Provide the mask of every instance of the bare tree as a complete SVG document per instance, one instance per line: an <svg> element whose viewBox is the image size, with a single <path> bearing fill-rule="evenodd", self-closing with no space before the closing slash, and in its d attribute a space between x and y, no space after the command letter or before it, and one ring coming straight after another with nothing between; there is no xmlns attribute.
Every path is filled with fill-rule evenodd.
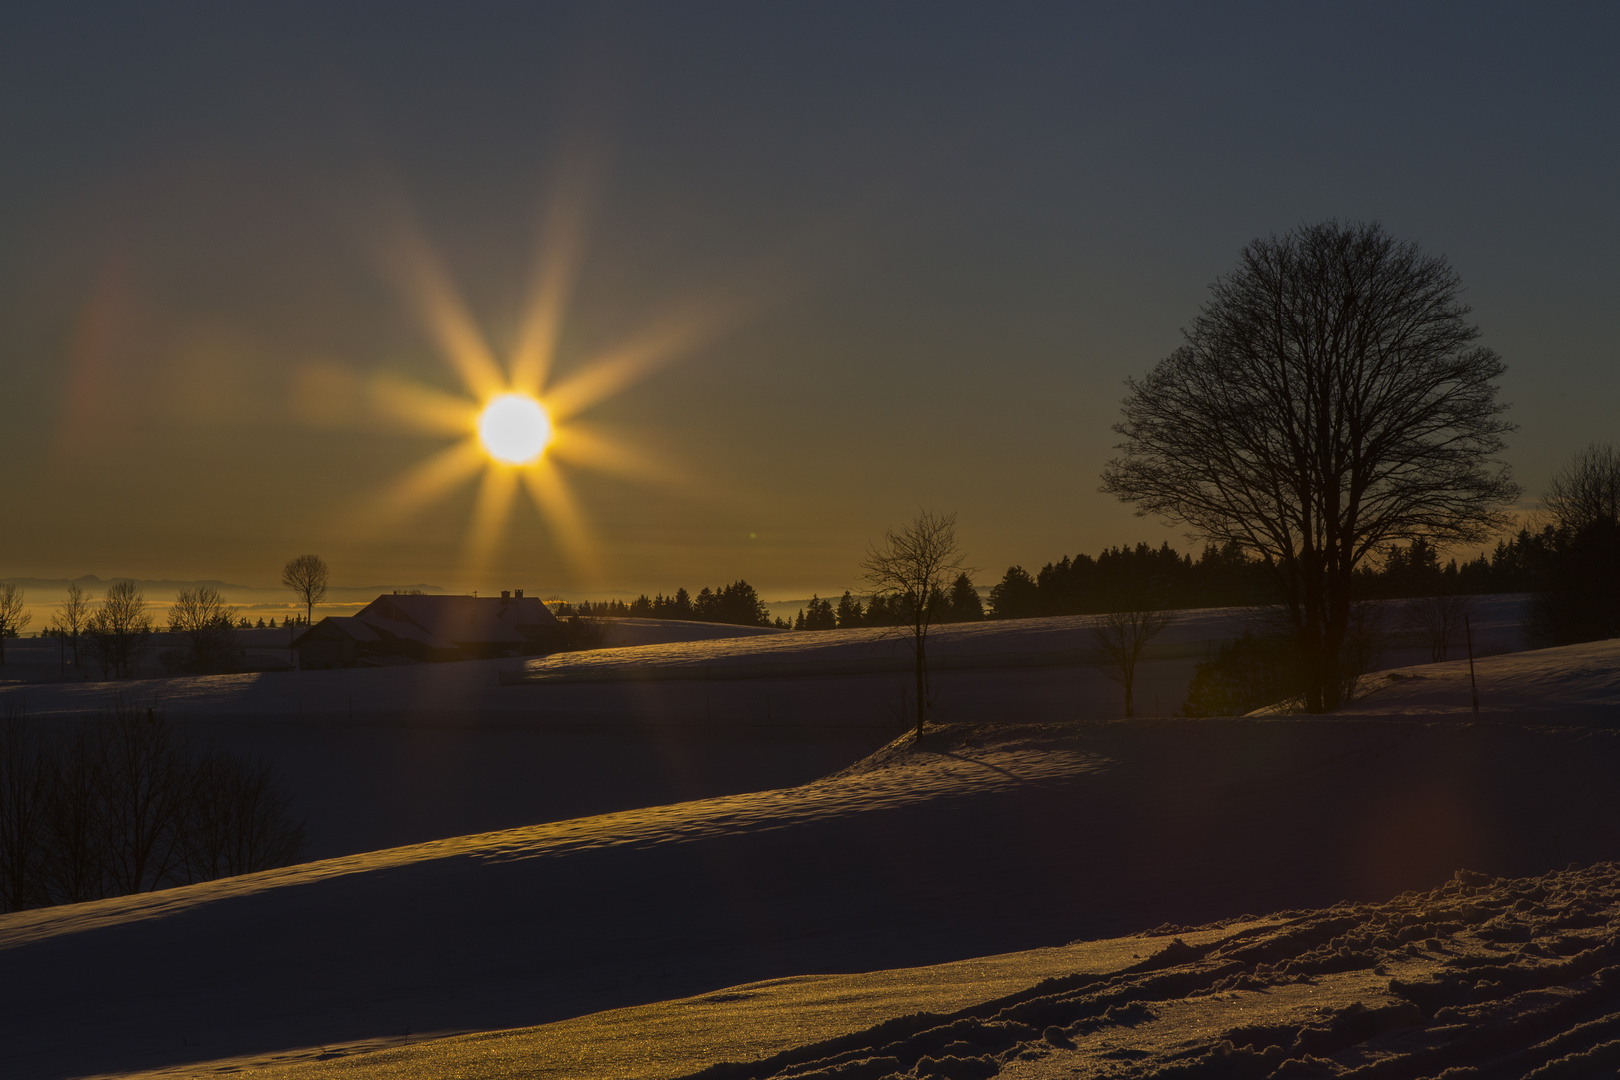
<svg viewBox="0 0 1620 1080"><path fill-rule="evenodd" d="M0 583L0 666L5 664L5 639L16 636L31 620L31 614L24 609L24 589L10 583Z"/></svg>
<svg viewBox="0 0 1620 1080"><path fill-rule="evenodd" d="M52 899L59 903L75 903L98 899L108 895L104 853L110 848L108 819L103 802L108 755L103 725L84 719L62 726L55 749L55 765L47 801L48 832L51 850L46 873Z"/></svg>
<svg viewBox="0 0 1620 1080"><path fill-rule="evenodd" d="M40 731L13 702L0 719L0 911L17 911L47 902L45 872L48 859L48 838L46 834L46 795L51 785Z"/></svg>
<svg viewBox="0 0 1620 1080"><path fill-rule="evenodd" d="M1524 612L1524 629L1532 646L1553 646L1620 636L1620 456L1610 444L1593 444L1582 450L1554 475L1542 505L1554 528L1549 551Z"/></svg>
<svg viewBox="0 0 1620 1080"><path fill-rule="evenodd" d="M883 541L869 548L861 567L864 579L875 595L895 598L906 617L905 634L914 654L917 734L920 739L929 704L926 647L929 630L945 602L945 592L955 576L967 569L955 534L956 514L938 514L925 509L910 523L898 529L886 530Z"/></svg>
<svg viewBox="0 0 1620 1080"><path fill-rule="evenodd" d="M318 555L306 554L290 560L283 569L282 585L292 591L301 601L306 603L306 621L312 621L313 606L323 600L327 591L329 572L327 565Z"/></svg>
<svg viewBox="0 0 1620 1080"><path fill-rule="evenodd" d="M1248 244L1235 271L1213 283L1211 299L1184 333L1185 343L1140 380L1128 380L1117 457L1106 466L1101 489L1218 544L1235 543L1267 560L1275 574L1300 657L1308 711L1328 711L1341 701L1354 568L1382 543L1421 538L1440 544L1479 540L1506 521L1502 508L1520 492L1497 456L1509 431L1495 381L1506 369L1494 351L1478 346L1456 275L1445 260L1387 236L1378 225L1329 222Z"/></svg>
<svg viewBox="0 0 1620 1080"><path fill-rule="evenodd" d="M195 588L180 590L169 614L168 627L171 632L186 635L190 650L189 666L193 671L206 672L221 669L225 664L232 641L232 630L236 609L228 605L217 588L210 585L200 585Z"/></svg>
<svg viewBox="0 0 1620 1080"><path fill-rule="evenodd" d="M1620 456L1611 444L1592 444L1580 451L1554 475L1542 504L1555 526L1574 532L1596 524L1620 522Z"/></svg>
<svg viewBox="0 0 1620 1080"><path fill-rule="evenodd" d="M1147 645L1175 620L1172 613L1160 610L1133 610L1102 615L1088 630L1092 642L1091 662L1124 691L1125 718L1134 717L1133 692L1137 666Z"/></svg>
<svg viewBox="0 0 1620 1080"><path fill-rule="evenodd" d="M1473 597L1463 594L1452 594L1408 599L1401 604L1400 617L1403 627L1419 635L1429 649L1431 661L1437 663L1447 660L1450 649L1463 635L1465 618L1474 612Z"/></svg>
<svg viewBox="0 0 1620 1080"><path fill-rule="evenodd" d="M116 895L143 892L174 884L181 861L193 768L187 746L163 715L150 708L141 711L120 707L110 719L101 721L105 759L100 800L106 817L108 845L103 854L106 876Z"/></svg>
<svg viewBox="0 0 1620 1080"><path fill-rule="evenodd" d="M272 767L260 757L243 758L215 750L205 750L193 763L192 801L183 846L183 879L192 882L245 874L294 863L306 840L304 825L291 817L291 802Z"/></svg>
<svg viewBox="0 0 1620 1080"><path fill-rule="evenodd" d="M73 663L76 674L80 665L79 638L86 628L90 617L92 598L75 582L68 585L66 600L60 606L53 619L53 623L63 635L69 639L73 655Z"/></svg>
<svg viewBox="0 0 1620 1080"><path fill-rule="evenodd" d="M121 678L130 676L141 652L152 632L152 619L146 608L143 591L131 580L120 580L112 584L101 604L91 616L85 629L100 652L104 675Z"/></svg>

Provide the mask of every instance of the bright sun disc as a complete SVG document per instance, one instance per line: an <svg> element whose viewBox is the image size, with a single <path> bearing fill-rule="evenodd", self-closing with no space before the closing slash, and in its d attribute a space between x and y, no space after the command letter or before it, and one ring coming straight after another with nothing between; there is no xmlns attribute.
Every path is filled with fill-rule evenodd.
<svg viewBox="0 0 1620 1080"><path fill-rule="evenodd" d="M485 407L478 420L478 432L486 451L497 460L516 465L532 461L544 451L552 436L552 424L543 406L533 397L514 393L496 397Z"/></svg>

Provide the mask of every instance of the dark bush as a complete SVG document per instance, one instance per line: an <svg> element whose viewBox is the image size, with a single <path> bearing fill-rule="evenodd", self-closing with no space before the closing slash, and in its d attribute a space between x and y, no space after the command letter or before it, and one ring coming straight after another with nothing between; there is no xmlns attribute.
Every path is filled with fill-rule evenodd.
<svg viewBox="0 0 1620 1080"><path fill-rule="evenodd" d="M1304 683L1296 651L1288 640L1276 635L1260 635L1246 631L1242 637L1222 644L1216 656L1197 665L1182 712L1186 716L1232 716L1241 715L1303 693Z"/></svg>
<svg viewBox="0 0 1620 1080"><path fill-rule="evenodd" d="M73 720L39 721L13 709L0 722L0 911L94 900L290 865L304 846L304 827L290 816L290 801L268 763L193 744L155 711L117 706L111 714Z"/></svg>

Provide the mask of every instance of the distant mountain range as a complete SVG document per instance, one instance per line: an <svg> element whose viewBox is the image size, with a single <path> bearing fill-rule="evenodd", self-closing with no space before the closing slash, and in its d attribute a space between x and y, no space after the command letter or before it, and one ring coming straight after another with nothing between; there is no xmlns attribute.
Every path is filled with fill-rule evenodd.
<svg viewBox="0 0 1620 1080"><path fill-rule="evenodd" d="M217 589L241 617L281 619L286 613L304 610L291 591L279 586L249 586L213 579L190 580L101 578L95 574L71 578L0 577L0 584L12 584L24 590L24 607L33 617L23 633L33 635L49 625L70 584L78 584L93 601L100 600L114 581L133 580L140 587L155 618L161 623L180 590L206 585ZM315 615L352 614L379 595L416 589L429 594L443 594L446 590L433 584L391 586L330 586L324 600L316 606Z"/></svg>
<svg viewBox="0 0 1620 1080"><path fill-rule="evenodd" d="M21 577L0 578L0 583L12 584L25 589L45 589L64 590L71 584L77 584L88 591L103 590L114 581L132 580L149 594L148 599L159 599L150 595L154 590L167 592L207 585L217 588L228 597L233 594L270 593L290 595L289 591L279 586L249 586L213 579L201 579L197 580L101 578L95 575L84 575L71 579L64 578L52 579ZM397 591L416 590L431 594L443 594L446 590L430 583L413 585L361 586L331 585L328 590L328 596L336 594L374 596Z"/></svg>

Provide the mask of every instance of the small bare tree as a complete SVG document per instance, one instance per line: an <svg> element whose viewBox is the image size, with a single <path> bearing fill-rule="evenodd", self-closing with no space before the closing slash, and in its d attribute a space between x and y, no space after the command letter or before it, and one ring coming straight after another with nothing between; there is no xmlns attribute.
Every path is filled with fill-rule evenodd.
<svg viewBox="0 0 1620 1080"><path fill-rule="evenodd" d="M1403 602L1400 611L1402 627L1419 634L1429 649L1432 662L1442 662L1448 659L1449 649L1462 637L1465 618L1472 614L1474 606L1472 597L1460 594L1414 598Z"/></svg>
<svg viewBox="0 0 1620 1080"><path fill-rule="evenodd" d="M329 573L328 565L318 555L306 554L290 560L284 567L281 581L283 586L293 592L306 606L306 619L311 622L313 606L323 600L327 592Z"/></svg>
<svg viewBox="0 0 1620 1080"><path fill-rule="evenodd" d="M904 632L914 654L917 734L920 739L929 704L926 645L929 630L944 603L945 593L956 575L967 570L955 533L956 515L936 513L925 509L910 523L898 529L886 530L883 541L869 548L862 565L863 578L875 595L895 598L906 617Z"/></svg>
<svg viewBox="0 0 1620 1080"><path fill-rule="evenodd" d="M1101 615L1089 631L1092 644L1090 662L1123 689L1126 719L1134 716L1133 692L1137 666L1147 645L1174 621L1173 613L1160 610L1134 610Z"/></svg>
<svg viewBox="0 0 1620 1080"><path fill-rule="evenodd" d="M5 665L5 638L17 636L20 632L31 620L31 614L24 609L24 589L10 583L2 583L0 587L0 665Z"/></svg>
<svg viewBox="0 0 1620 1080"><path fill-rule="evenodd" d="M80 665L79 638L86 628L90 618L92 598L75 582L68 585L66 600L60 606L53 619L54 626L69 640L73 656L73 663L76 674Z"/></svg>

